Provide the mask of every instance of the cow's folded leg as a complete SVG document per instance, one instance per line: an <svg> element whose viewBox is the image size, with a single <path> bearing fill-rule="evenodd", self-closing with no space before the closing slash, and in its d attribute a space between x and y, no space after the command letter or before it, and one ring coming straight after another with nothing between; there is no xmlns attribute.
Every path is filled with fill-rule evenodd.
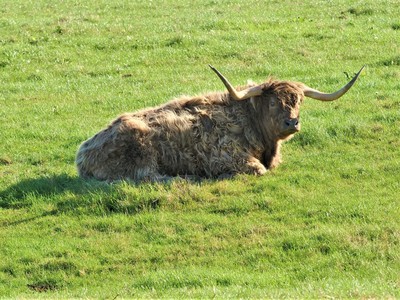
<svg viewBox="0 0 400 300"><path fill-rule="evenodd" d="M257 159L253 157L249 159L248 158L246 165L246 169L245 173L250 174L258 175L262 175L266 173L267 171L266 167Z"/></svg>

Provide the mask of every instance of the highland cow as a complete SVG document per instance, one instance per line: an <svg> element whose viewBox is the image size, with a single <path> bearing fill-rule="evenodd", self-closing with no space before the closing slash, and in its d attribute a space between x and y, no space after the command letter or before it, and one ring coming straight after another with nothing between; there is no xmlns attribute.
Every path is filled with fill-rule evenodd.
<svg viewBox="0 0 400 300"><path fill-rule="evenodd" d="M204 178L216 178L230 176L240 173L260 175L277 166L281 162L280 147L282 142L291 138L300 128L299 109L304 97L325 101L336 100L347 92L357 79L362 69L356 74L352 80L339 90L331 94L322 93L299 82L280 81L271 79L259 85L249 84L242 88L235 89L219 71L210 66L227 88L229 92L216 92L193 97L182 97L157 107L144 109L136 112L123 114L116 119L105 129L81 144L76 157L78 172L81 177L110 181L122 179L158 181L175 176L194 176Z"/></svg>

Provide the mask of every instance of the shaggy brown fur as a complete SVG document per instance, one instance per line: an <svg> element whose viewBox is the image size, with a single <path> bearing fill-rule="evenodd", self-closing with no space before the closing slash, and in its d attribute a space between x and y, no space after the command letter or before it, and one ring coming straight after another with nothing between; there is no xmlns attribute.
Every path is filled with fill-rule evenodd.
<svg viewBox="0 0 400 300"><path fill-rule="evenodd" d="M145 109L134 113L125 113L112 122L108 127L83 143L78 150L76 161L79 175L83 177L92 177L102 180L130 179L135 180L160 180L166 176L189 175L211 178L242 173L262 175L269 169L276 167L280 161L280 144L299 130L299 126L288 128L285 120L299 118L299 107L304 97L301 83L269 80L263 84L263 95L241 101L234 101L228 93L212 93L195 97L181 97L158 107Z"/></svg>

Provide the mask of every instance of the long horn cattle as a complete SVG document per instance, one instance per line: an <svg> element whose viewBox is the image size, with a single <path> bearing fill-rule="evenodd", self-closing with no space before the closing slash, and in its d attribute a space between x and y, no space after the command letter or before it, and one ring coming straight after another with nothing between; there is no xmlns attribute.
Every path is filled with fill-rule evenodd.
<svg viewBox="0 0 400 300"><path fill-rule="evenodd" d="M160 106L121 115L106 128L81 144L76 157L77 168L80 176L110 181L122 179L159 181L173 176L191 176L214 178L230 176L240 173L260 175L277 166L281 162L280 147L282 142L289 139L300 130L299 109L305 96L323 101L336 100L348 91L360 75L362 68L350 82L336 92L330 94L322 93L300 82L280 81L270 79L260 85L250 84L243 88L234 88L218 70L210 66L227 88L229 92L217 92L191 97L183 97L172 100Z"/></svg>

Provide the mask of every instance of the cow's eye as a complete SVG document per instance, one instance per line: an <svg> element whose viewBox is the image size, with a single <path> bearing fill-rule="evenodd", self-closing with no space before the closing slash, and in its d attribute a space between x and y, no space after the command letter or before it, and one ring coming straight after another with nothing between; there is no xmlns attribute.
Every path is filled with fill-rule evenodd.
<svg viewBox="0 0 400 300"><path fill-rule="evenodd" d="M276 103L275 100L270 100L270 106L273 107L274 107Z"/></svg>

